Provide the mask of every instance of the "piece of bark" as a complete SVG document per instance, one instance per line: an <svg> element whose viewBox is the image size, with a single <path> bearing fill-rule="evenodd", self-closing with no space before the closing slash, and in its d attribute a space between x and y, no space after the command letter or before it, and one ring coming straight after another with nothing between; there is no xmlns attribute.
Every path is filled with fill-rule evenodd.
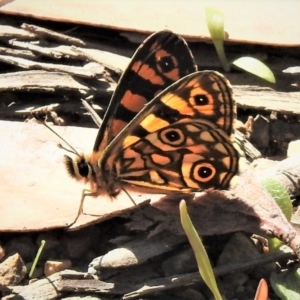
<svg viewBox="0 0 300 300"><path fill-rule="evenodd" d="M121 74L125 71L130 61L130 58L124 56L119 54L115 54L114 52L110 52L107 50L101 50L90 48L86 48L72 47L72 50L77 53L90 60L93 61L100 63L109 69L120 75Z"/></svg>
<svg viewBox="0 0 300 300"><path fill-rule="evenodd" d="M115 283L111 283L95 279L85 277L85 274L80 273L76 274L69 274L66 270L65 273L61 275L61 279L55 284L58 291L61 292L68 292L89 293L93 292L96 293L100 293L109 295L113 296L120 295L124 295L128 291L128 287L127 283L121 283L123 282Z"/></svg>
<svg viewBox="0 0 300 300"><path fill-rule="evenodd" d="M248 109L266 110L271 112L275 111L279 112L283 114L300 114L300 92L279 92L270 88L265 87L238 85L234 85L233 90L239 108Z"/></svg>
<svg viewBox="0 0 300 300"><path fill-rule="evenodd" d="M251 142L249 142L241 132L237 130L235 130L235 141L246 155L248 157L252 160L256 159L262 156L262 155L259 150L257 150Z"/></svg>
<svg viewBox="0 0 300 300"><path fill-rule="evenodd" d="M36 35L27 31L13 26L5 25L0 25L0 38L5 39L17 38L22 39L29 40L27 39L32 39L36 38Z"/></svg>
<svg viewBox="0 0 300 300"><path fill-rule="evenodd" d="M37 57L32 51L28 50L21 50L8 48L4 47L0 47L0 54L3 55L7 55L11 56L20 57L28 59L32 59L32 60L37 58Z"/></svg>
<svg viewBox="0 0 300 300"><path fill-rule="evenodd" d="M33 52L37 53L50 58L56 59L60 59L62 58L61 54L52 49L50 48L52 47L44 47L28 42L24 42L16 40L10 40L9 43L12 46L23 49L30 50Z"/></svg>
<svg viewBox="0 0 300 300"><path fill-rule="evenodd" d="M86 46L85 42L80 39L76 38L63 34L54 31L38 26L31 24L27 24L25 23L21 25L21 29L22 28L27 31L32 32L37 36L44 38L51 38L52 40L56 40L60 42L62 42L73 45L82 46Z"/></svg>
<svg viewBox="0 0 300 300"><path fill-rule="evenodd" d="M59 90L74 91L78 92L80 94L84 95L90 91L89 87L84 85L77 81L71 76L68 74L60 72L49 72L41 70L32 70L28 71L15 72L13 73L0 74L0 91L40 91L55 92Z"/></svg>
<svg viewBox="0 0 300 300"><path fill-rule="evenodd" d="M98 68L96 68L96 64L94 63L92 68L83 67L79 67L68 65L45 63L37 62L22 58L12 56L4 55L0 55L0 61L20 67L26 69L40 69L48 71L56 72L60 72L81 77L86 78L96 78L102 76L103 78L104 70L102 65L97 64Z"/></svg>

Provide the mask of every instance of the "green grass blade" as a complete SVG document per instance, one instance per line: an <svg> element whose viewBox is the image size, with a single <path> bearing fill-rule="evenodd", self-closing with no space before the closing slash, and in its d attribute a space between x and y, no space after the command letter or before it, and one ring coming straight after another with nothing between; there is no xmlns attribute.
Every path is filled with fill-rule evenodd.
<svg viewBox="0 0 300 300"><path fill-rule="evenodd" d="M186 203L183 199L180 203L180 211L181 223L191 245L193 249L196 259L199 271L200 274L203 280L210 289L217 300L223 300L217 286L216 280L207 254L205 249L198 234L193 225L187 211Z"/></svg>
<svg viewBox="0 0 300 300"><path fill-rule="evenodd" d="M46 242L45 240L42 240L36 256L32 265L31 270L30 268L29 278L31 278L36 267L36 265L38 261L44 247Z"/></svg>
<svg viewBox="0 0 300 300"><path fill-rule="evenodd" d="M206 8L205 10L206 18L206 22L212 39L217 52L217 54L224 70L228 73L230 71L230 67L227 59L225 54L224 45L224 18L223 14L219 11L213 8Z"/></svg>

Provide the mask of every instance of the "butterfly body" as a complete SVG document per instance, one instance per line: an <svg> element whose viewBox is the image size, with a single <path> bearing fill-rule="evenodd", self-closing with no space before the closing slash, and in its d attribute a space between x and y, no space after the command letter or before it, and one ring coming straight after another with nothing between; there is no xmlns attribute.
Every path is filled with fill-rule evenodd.
<svg viewBox="0 0 300 300"><path fill-rule="evenodd" d="M232 144L234 130L235 106L230 85L224 76L214 71L197 72L191 52L183 39L168 31L163 31L152 35L138 49L120 80L109 106L96 140L92 155L88 157L80 156L75 160L67 156L65 161L68 172L73 177L90 183L92 195L107 194L114 198L122 189L162 193L187 193L213 188L227 188L231 179L238 171L238 154Z"/></svg>

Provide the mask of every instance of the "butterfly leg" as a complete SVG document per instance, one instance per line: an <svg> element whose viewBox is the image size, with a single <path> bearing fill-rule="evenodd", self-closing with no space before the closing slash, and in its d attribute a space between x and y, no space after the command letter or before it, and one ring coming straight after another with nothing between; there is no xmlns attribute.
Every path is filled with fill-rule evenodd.
<svg viewBox="0 0 300 300"><path fill-rule="evenodd" d="M83 189L82 192L82 194L79 207L76 218L74 220L71 224L68 225L68 228L72 227L77 221L80 215L83 214L83 208L84 200L86 196L96 196L97 194L87 189Z"/></svg>
<svg viewBox="0 0 300 300"><path fill-rule="evenodd" d="M129 192L123 187L121 187L121 188L125 193L133 204L135 208L136 206L142 216L148 220L149 220L154 223L156 222L151 218L146 215L141 209L140 207L134 200L131 196Z"/></svg>
<svg viewBox="0 0 300 300"><path fill-rule="evenodd" d="M126 194L133 204L134 206L138 206L134 200L130 195L125 188L122 187L122 189Z"/></svg>

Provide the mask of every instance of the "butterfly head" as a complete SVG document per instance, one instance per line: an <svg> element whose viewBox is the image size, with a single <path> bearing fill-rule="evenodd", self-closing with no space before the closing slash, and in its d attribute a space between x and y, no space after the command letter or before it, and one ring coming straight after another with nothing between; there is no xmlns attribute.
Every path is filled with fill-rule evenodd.
<svg viewBox="0 0 300 300"><path fill-rule="evenodd" d="M83 181L85 184L88 183L90 184L90 191L93 193L98 194L101 189L101 187L97 185L96 175L92 166L92 163L90 157L86 157L82 155L77 154L77 157L74 159L66 155L64 157L64 163L67 171L70 176L76 180L81 181Z"/></svg>
<svg viewBox="0 0 300 300"><path fill-rule="evenodd" d="M74 159L66 155L65 154L64 159L65 165L68 173L71 177L77 180L87 182L92 180L95 176L93 169L88 159L81 155Z"/></svg>
<svg viewBox="0 0 300 300"><path fill-rule="evenodd" d="M79 155L77 152L77 157L74 159L66 155L64 157L64 161L66 169L69 175L76 180L91 184L90 185L90 190L95 196L103 194L107 194L113 198L117 196L120 192L119 182L113 172L107 178L101 170L98 165L99 153L94 153L90 156Z"/></svg>

